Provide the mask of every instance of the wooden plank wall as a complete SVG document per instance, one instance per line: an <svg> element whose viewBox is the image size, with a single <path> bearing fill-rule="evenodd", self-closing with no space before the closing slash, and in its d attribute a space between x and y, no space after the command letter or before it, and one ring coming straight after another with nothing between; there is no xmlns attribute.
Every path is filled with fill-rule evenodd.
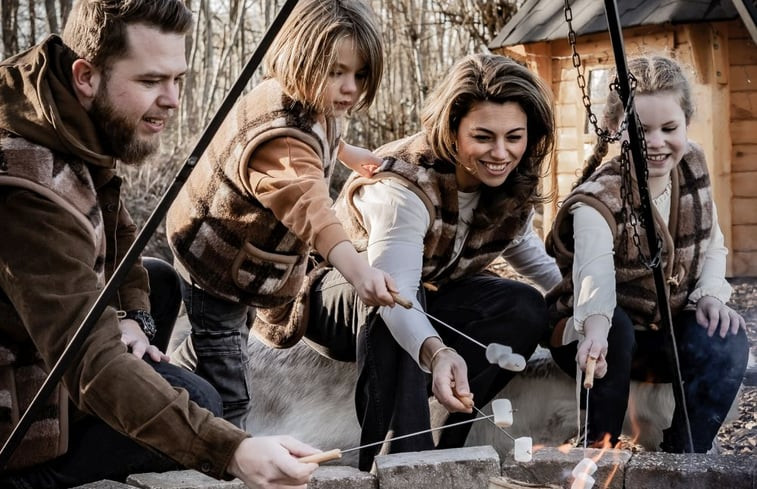
<svg viewBox="0 0 757 489"><path fill-rule="evenodd" d="M757 276L757 48L742 23L734 23L728 29L729 58L730 122L729 126L732 144L731 155L731 170L732 197L731 208L732 238L731 255L733 276Z"/></svg>

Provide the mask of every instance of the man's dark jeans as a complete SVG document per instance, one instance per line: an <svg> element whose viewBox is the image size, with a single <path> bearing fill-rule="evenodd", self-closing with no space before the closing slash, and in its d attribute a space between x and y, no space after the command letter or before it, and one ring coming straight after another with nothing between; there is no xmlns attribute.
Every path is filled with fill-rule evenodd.
<svg viewBox="0 0 757 489"><path fill-rule="evenodd" d="M176 463L117 432L95 417L86 416L71 423L69 434L69 449L66 454L45 464L28 469L20 473L0 477L0 488L29 489L53 489L78 486L90 482L105 479L122 481L131 473L159 472L181 468ZM170 265L160 260L147 258L144 262L149 274L151 291L150 296L152 312L158 331L152 343L165 352L179 310L181 298L177 276ZM145 360L173 386L186 389L192 401L218 415L222 412L221 400L217 392L205 381L191 372L166 362L155 363L145 354Z"/></svg>

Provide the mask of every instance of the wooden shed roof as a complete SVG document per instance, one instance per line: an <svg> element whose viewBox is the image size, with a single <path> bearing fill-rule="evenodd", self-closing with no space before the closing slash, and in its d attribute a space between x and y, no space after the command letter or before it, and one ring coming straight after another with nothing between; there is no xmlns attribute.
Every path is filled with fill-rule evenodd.
<svg viewBox="0 0 757 489"><path fill-rule="evenodd" d="M623 27L629 27L670 23L685 23L730 20L740 16L731 0L617 0L618 13ZM528 0L524 4L488 46L492 49L514 45L567 38L568 29L564 16L564 0ZM579 36L607 30L607 25L604 8L604 2L597 0L569 0L573 16L573 28Z"/></svg>

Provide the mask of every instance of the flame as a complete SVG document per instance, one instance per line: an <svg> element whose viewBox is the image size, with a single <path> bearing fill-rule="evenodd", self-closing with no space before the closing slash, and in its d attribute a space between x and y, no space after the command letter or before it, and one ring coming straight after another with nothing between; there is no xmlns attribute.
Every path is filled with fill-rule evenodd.
<svg viewBox="0 0 757 489"><path fill-rule="evenodd" d="M591 459L596 463L599 461L607 450L613 448L610 442L610 433L605 433L601 442L595 443L593 448L598 448L601 450Z"/></svg>
<svg viewBox="0 0 757 489"><path fill-rule="evenodd" d="M641 428L637 416L637 411L633 397L629 396L627 411L628 417L630 421L631 425L631 443L635 445L641 434Z"/></svg>

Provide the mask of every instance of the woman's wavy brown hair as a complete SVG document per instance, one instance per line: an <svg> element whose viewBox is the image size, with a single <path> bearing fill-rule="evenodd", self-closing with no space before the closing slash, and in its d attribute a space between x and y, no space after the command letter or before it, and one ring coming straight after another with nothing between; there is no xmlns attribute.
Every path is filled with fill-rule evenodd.
<svg viewBox="0 0 757 489"><path fill-rule="evenodd" d="M455 143L460 122L475 104L483 102L502 104L508 102L517 103L527 116L527 147L518 166L499 187L482 187L479 209L474 218L473 226L486 227L500 220L502 215L509 214L524 206L529 206L545 200L538 192L538 182L544 171L542 165L552 151L555 127L552 94L540 78L526 68L510 58L491 54L472 54L457 62L445 78L430 94L421 114L422 122L435 156L457 165Z"/></svg>

